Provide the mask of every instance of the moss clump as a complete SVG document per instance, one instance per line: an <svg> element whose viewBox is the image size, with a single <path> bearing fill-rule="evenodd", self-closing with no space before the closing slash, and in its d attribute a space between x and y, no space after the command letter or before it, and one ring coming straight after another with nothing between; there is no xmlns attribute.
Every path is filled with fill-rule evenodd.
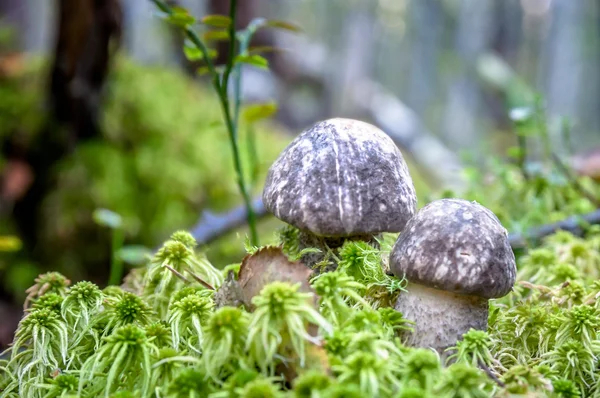
<svg viewBox="0 0 600 398"><path fill-rule="evenodd" d="M365 261L381 265L387 254L384 248L373 251L355 242L348 243L346 256L337 259L337 270L310 279L319 300L290 282L270 282L252 299L253 309L214 306L213 291L191 280L173 279L161 289L142 289L135 294L114 286L102 291L89 282L47 284L67 279L56 273L39 277L32 309L19 326L15 343L0 364L0 393L7 397L40 397L79 393L81 397L104 396L188 396L227 397L282 396L473 397L499 397L521 394L532 396L593 396L600 386L597 372L600 347L600 324L598 320L600 285L593 275L600 270L593 254L600 250L600 233L593 233L584 239L561 232L549 237L542 245L518 259L519 281L510 295L491 302L488 331L471 330L457 343L444 363L435 351L405 346L403 338L412 325L381 299L381 290L367 288L382 278L381 270L374 271ZM163 251L174 242L187 241L183 256L164 256L159 264L186 260L189 265L204 257L199 253L185 251L194 245L187 235L178 233L165 243ZM551 279L553 261L588 269L588 274L574 273L567 282ZM157 284L141 274L137 283ZM169 269L165 267L156 277L164 280ZM152 311L167 302L166 311ZM573 256L572 245L577 245L577 256ZM396 285L402 282L386 275ZM152 260L147 269L158 266ZM362 273L354 267L360 262ZM214 272L225 274L208 264Z"/></svg>
<svg viewBox="0 0 600 398"><path fill-rule="evenodd" d="M199 218L203 210L224 211L241 204L227 133L222 125L219 106L214 93L180 73L166 68L139 65L125 58L118 58L109 79L101 121L103 137L77 146L75 152L61 161L55 168L57 186L44 200L40 228L40 256L47 260L42 264L31 264L25 252L17 265L14 258L6 264L2 279L7 289L21 294L33 276L50 269L68 274L77 280L84 279L103 280L110 257L110 238L108 233L93 222L92 215L97 208L107 208L121 215L127 241L151 247L164 240L172 231L191 228ZM24 63L27 67L11 78L0 78L0 140L14 135L25 141L34 141L43 121L44 110L42 106L46 65L43 59ZM257 164L252 168L250 161L247 126L241 125L239 141L245 171L253 173L253 193L260 193L268 167L291 138L280 128L273 124L263 123L255 126L256 142L269 142L258 148ZM243 237L233 234L211 247L209 254L213 260L230 262L242 255L241 244ZM10 233L10 220L4 220L2 233ZM263 238L271 236L271 231L263 229Z"/></svg>

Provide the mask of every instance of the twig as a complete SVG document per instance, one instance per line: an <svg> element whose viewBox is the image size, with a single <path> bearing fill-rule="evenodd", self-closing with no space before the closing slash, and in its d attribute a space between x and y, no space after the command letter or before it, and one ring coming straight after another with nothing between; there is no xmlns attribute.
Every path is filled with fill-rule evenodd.
<svg viewBox="0 0 600 398"><path fill-rule="evenodd" d="M506 387L506 384L501 381L489 368L489 367L479 359L478 363L480 368L484 370L484 371L496 384L502 388Z"/></svg>
<svg viewBox="0 0 600 398"><path fill-rule="evenodd" d="M200 219L191 232L199 244L208 244L222 236L242 226L246 223L246 205L239 206L225 213L218 214L205 210L202 214ZM262 201L262 198L258 197L252 201L252 207L257 219L265 217L268 213Z"/></svg>
<svg viewBox="0 0 600 398"><path fill-rule="evenodd" d="M187 283L191 283L185 276L170 266L166 264L164 264L165 269L166 268L179 278L182 280Z"/></svg>
<svg viewBox="0 0 600 398"><path fill-rule="evenodd" d="M251 198L245 180L238 141L238 126L231 109L228 90L229 84L229 77L234 67L235 45L236 41L235 32L235 26L237 6L237 0L232 0L230 4L230 14L231 24L228 32L230 43L230 51L222 78L211 59L208 49L204 43L196 33L190 26L186 26L184 30L187 37L201 52L204 60L212 77L212 83L218 96L232 151L233 163L236 174L236 182L241 195L244 201L246 210L245 214L250 230L250 237L253 245L258 245L258 237L256 229L256 218L251 203ZM173 9L162 0L152 0L155 5L162 11L169 15L173 14ZM234 91L239 95L239 90Z"/></svg>
<svg viewBox="0 0 600 398"><path fill-rule="evenodd" d="M201 244L208 244L228 233L244 225L246 220L245 206L239 206L225 213L217 214L205 210L195 227L193 227L191 232L195 239ZM558 222L539 226L532 228L524 234L518 234L514 233L509 235L509 241L513 249L520 248L525 248L529 242L537 241L559 230L562 230L570 232L577 236L582 236L585 231L583 224L597 225L600 224L600 209L583 215L573 216ZM257 218L263 218L268 215L261 198L257 197L253 201L252 205Z"/></svg>
<svg viewBox="0 0 600 398"><path fill-rule="evenodd" d="M198 276L192 273L189 274L193 277L193 278L207 289L215 291L216 289L212 286L203 280Z"/></svg>
<svg viewBox="0 0 600 398"><path fill-rule="evenodd" d="M583 236L585 229L582 224L596 225L600 223L600 209L596 210L596 211L582 215L573 216L558 222L550 224L538 226L531 229L524 234L509 234L509 241L513 249L518 248L523 248L527 246L530 241L537 241L559 230L562 230L570 232L577 236Z"/></svg>

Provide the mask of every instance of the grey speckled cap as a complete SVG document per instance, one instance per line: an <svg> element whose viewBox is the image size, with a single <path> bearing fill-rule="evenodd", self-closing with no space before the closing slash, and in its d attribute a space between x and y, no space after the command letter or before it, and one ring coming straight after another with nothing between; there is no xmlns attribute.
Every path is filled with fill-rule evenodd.
<svg viewBox="0 0 600 398"><path fill-rule="evenodd" d="M387 232L400 232L416 211L416 196L412 180L402 154L390 137L376 127L364 122L348 119L336 118L319 122L299 135L281 154L271 167L266 180L263 196L265 207L278 218L300 229L322 236L346 236Z"/></svg>
<svg viewBox="0 0 600 398"><path fill-rule="evenodd" d="M404 276L411 282L438 289L455 293L472 295L484 298L493 298L502 297L510 291L515 283L516 271L515 257L508 241L507 232L498 219L490 210L474 202L458 199L443 199L432 202L420 210L409 222L393 248L390 258L390 266L393 273L400 278Z"/></svg>

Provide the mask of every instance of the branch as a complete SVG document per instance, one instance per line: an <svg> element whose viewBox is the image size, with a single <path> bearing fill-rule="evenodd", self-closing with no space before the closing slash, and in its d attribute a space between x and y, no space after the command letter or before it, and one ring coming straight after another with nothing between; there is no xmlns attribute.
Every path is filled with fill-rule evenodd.
<svg viewBox="0 0 600 398"><path fill-rule="evenodd" d="M208 244L228 233L246 224L247 219L246 206L242 205L224 213L216 214L208 210L204 210L198 222L191 232L194 238L201 244ZM264 206L262 198L258 197L252 200L252 206L257 220L265 217L268 213Z"/></svg>
<svg viewBox="0 0 600 398"><path fill-rule="evenodd" d="M559 230L562 230L570 232L577 236L583 236L585 232L585 224L594 225L600 225L600 209L593 212L582 215L572 216L558 222L539 226L532 228L524 234L509 234L509 240L510 244L513 249L523 248L527 247L528 243L538 241L543 238L550 235ZM228 233L244 225L246 220L245 206L239 206L228 212L217 214L205 210L196 226L192 230L192 234L199 244L208 244ZM252 205L258 219L262 219L268 215L261 198L257 197L253 201Z"/></svg>
<svg viewBox="0 0 600 398"><path fill-rule="evenodd" d="M527 247L528 243L537 241L559 230L562 230L570 232L577 236L583 236L585 232L585 224L594 225L600 224L600 209L596 210L596 211L582 215L572 216L561 221L532 228L524 234L509 234L509 241L513 249L518 248L523 248Z"/></svg>

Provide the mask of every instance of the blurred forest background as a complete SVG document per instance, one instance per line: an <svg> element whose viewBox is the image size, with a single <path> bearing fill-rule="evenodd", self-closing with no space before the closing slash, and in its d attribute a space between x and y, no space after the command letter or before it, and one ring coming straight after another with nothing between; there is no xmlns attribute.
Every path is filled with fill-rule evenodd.
<svg viewBox="0 0 600 398"><path fill-rule="evenodd" d="M1 170L0 234L19 237L22 247L0 256L0 316L6 328L0 328L0 346L9 340L25 290L40 272L57 269L75 280L86 278L105 285L111 259L111 241L123 241L122 259L131 267L178 228L195 229L201 243L212 243L206 254L218 267L238 261L243 253L244 233L229 146L218 105L204 78L195 74L199 65L186 59L182 50L183 38L157 16L156 7L148 0L0 0L0 110ZM239 28L258 16L289 21L302 28L302 32L263 30L255 37L254 46L274 46L283 50L267 53L270 70L245 67L243 97L246 103L277 103L277 111L270 120L248 121L242 130L241 145L248 149L255 134L258 158L249 172L254 194L259 195L267 168L294 135L320 119L343 116L374 122L396 141L407 158L420 198L449 187L459 193L464 183L464 165L481 165L492 156L503 156L515 142L514 123L538 92L545 104L550 138L561 156L582 173L598 173L600 135L600 3L596 0L239 0ZM181 0L169 2L186 7L193 15L226 14L230 4L225 0ZM260 223L261 235L268 239L279 222L268 218ZM114 222L93 218L97 209L109 209L121 217ZM223 234L210 231L224 222L232 227ZM215 49L225 55L228 43L215 41Z"/></svg>

